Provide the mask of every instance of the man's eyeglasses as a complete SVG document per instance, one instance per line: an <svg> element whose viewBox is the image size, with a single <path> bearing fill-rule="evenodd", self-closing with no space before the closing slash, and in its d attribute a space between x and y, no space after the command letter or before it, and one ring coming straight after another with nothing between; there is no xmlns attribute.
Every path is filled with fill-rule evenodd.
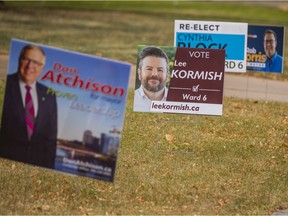
<svg viewBox="0 0 288 216"><path fill-rule="evenodd" d="M23 57L21 60L22 62L27 63L31 62L33 65L39 66L43 66L45 64L36 60L34 60L28 57Z"/></svg>
<svg viewBox="0 0 288 216"><path fill-rule="evenodd" d="M272 39L270 40L264 40L264 43L268 44L269 42L271 44L275 42L276 41Z"/></svg>

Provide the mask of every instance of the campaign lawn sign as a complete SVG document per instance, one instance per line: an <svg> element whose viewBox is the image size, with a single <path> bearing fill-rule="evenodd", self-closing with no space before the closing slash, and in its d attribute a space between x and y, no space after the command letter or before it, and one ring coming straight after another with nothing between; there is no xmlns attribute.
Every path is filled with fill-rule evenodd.
<svg viewBox="0 0 288 216"><path fill-rule="evenodd" d="M170 64L170 74L166 86L168 88L167 99L164 101L159 101L151 100L149 109L140 111L144 112L176 113L185 114L208 115L222 115L222 110L224 78L225 50L223 49L209 49L174 47L158 47L166 51ZM134 100L134 111L139 111L137 104L138 100ZM136 79L135 92L139 88L140 84ZM138 52L145 46L139 46Z"/></svg>
<svg viewBox="0 0 288 216"><path fill-rule="evenodd" d="M115 170L125 114L125 111L130 70L130 64L126 63L61 49L12 38L10 52L10 59L8 67L8 75L17 71L18 59L21 50L25 45L32 44L36 45L42 48L46 55L46 63L37 81L42 84L48 87L47 94L56 95L58 122L57 149L54 170L66 173L93 178L110 182L114 181Z"/></svg>
<svg viewBox="0 0 288 216"><path fill-rule="evenodd" d="M247 36L247 29L248 25L247 23L227 22L219 22L179 20L175 20L174 25L174 45L178 47L202 48L223 49L226 51L225 72L246 72L246 58Z"/></svg>
<svg viewBox="0 0 288 216"><path fill-rule="evenodd" d="M284 33L285 31L284 26L280 26L248 25L248 30L247 53L247 70L254 71L283 73L284 57Z"/></svg>

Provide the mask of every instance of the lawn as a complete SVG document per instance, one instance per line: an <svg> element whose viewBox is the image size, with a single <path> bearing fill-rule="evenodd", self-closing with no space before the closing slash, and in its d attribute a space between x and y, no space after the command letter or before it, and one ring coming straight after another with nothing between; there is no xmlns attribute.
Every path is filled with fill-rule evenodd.
<svg viewBox="0 0 288 216"><path fill-rule="evenodd" d="M125 122L118 159L115 182L111 183L59 173L6 160L0 159L1 172L0 177L0 214L30 215L34 214L63 215L79 214L102 215L107 214L140 215L188 215L267 215L279 209L288 209L288 175L287 171L288 151L288 104L268 101L243 100L229 97L224 98L224 112L222 117L186 115L139 113L133 112L133 89L129 90ZM173 45L174 19L188 19L218 21L248 22L255 24L288 25L288 13L281 9L267 5L246 3L161 2L42 2L5 2L0 11L1 43L0 56L9 54L10 38L16 38L127 62L135 64L138 44ZM0 80L0 94L3 95L5 82ZM284 51L287 57L287 45Z"/></svg>

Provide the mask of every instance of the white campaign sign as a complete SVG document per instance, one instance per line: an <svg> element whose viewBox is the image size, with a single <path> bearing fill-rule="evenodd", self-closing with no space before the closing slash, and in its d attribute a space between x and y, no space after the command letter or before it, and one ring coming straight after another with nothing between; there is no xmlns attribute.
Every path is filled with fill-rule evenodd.
<svg viewBox="0 0 288 216"><path fill-rule="evenodd" d="M246 57L247 37L248 23L222 22L215 22L197 21L179 20L175 20L174 33L174 46L179 47L202 48L225 49L226 53L225 64L225 72L246 72Z"/></svg>

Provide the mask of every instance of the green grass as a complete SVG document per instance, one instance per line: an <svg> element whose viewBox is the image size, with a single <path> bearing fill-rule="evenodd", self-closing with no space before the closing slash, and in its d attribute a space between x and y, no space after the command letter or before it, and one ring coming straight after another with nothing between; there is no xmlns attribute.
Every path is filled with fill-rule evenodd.
<svg viewBox="0 0 288 216"><path fill-rule="evenodd" d="M258 215L269 214L274 210L288 207L287 193L288 181L287 169L288 147L288 117L287 112L288 104L271 102L259 102L229 98L224 99L224 113L223 117L189 116L169 114L161 115L142 113L136 113L132 112L133 96L132 89L129 94L125 123L117 167L115 182L112 184L86 178L72 176L4 160L0 160L1 171L0 182L1 196L6 198L0 201L0 214L134 214L205 214L241 214ZM173 136L175 140L168 142L165 137L166 133Z"/></svg>
<svg viewBox="0 0 288 216"><path fill-rule="evenodd" d="M15 2L11 1L6 2L0 13L1 27L1 40L3 48L0 50L0 54L8 54L10 41L11 37L32 41L62 48L130 62L135 64L137 47L140 44L166 46L173 46L174 36L174 20L178 19L237 22L247 22L251 24L272 25L288 25L288 12L278 8L260 4L241 4L234 2L227 3L215 2L162 2L160 1L150 2L94 1L74 1L62 1L56 2L50 1L28 2ZM287 45L285 51L285 57L287 54Z"/></svg>
<svg viewBox="0 0 288 216"><path fill-rule="evenodd" d="M164 214L212 215L216 214L237 215L259 215L268 214L278 209L288 208L287 190L288 186L287 164L288 158L288 104L272 102L243 100L232 98L224 98L224 113L222 117L141 113L133 113L133 90L130 89L116 173L116 178L113 184L81 177L77 177L29 166L0 158L0 194L0 214L42 214L54 215L73 214L130 214L134 215L143 214L157 215ZM5 2L5 6L0 9L1 55L8 55L11 37L128 62L136 64L137 44L173 45L174 19L195 19L199 20L245 22L256 24L288 25L288 14L278 8L260 4L254 5L249 4L198 2L59 2L42 2ZM3 95L4 81L0 81L0 94ZM172 141L166 140L166 135L173 137ZM2 106L2 97L0 97L0 106ZM287 77L287 60L285 73ZM285 56L288 54L286 45Z"/></svg>

